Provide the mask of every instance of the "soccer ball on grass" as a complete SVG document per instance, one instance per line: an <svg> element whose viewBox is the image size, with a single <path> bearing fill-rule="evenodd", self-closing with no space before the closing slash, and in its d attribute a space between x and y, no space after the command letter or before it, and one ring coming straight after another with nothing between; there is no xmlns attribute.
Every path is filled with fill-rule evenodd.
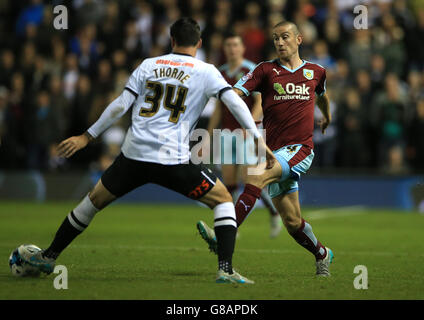
<svg viewBox="0 0 424 320"><path fill-rule="evenodd" d="M26 252L32 254L42 250L40 248L32 244L24 244L13 250L9 258L9 264L11 271L12 275L19 277L26 277L30 276L32 277L36 277L40 275L40 270L25 261L21 257L22 253Z"/></svg>

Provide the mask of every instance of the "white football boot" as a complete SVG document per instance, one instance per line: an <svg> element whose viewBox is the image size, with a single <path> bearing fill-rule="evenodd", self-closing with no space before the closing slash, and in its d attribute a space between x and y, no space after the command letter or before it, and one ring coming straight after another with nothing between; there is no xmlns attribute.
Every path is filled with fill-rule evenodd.
<svg viewBox="0 0 424 320"><path fill-rule="evenodd" d="M41 272L48 274L52 273L54 269L55 265L55 259L54 259L43 257L43 251L41 250L32 250L31 247L21 245L18 249L18 252L22 260L34 267L38 268Z"/></svg>

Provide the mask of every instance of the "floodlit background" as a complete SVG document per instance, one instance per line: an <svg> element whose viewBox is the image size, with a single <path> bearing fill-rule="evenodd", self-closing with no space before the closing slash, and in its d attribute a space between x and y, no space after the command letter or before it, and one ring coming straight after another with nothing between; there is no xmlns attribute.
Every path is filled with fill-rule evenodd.
<svg viewBox="0 0 424 320"><path fill-rule="evenodd" d="M424 172L424 20L424 2L417 0L389 0L367 1L317 0L289 1L283 0L249 1L206 0L114 1L89 0L57 1L0 1L0 171L0 198L61 199L80 197L110 164L118 152L130 120L129 113L92 145L68 160L56 156L55 145L64 138L84 132L99 116L103 110L122 90L130 73L144 58L170 52L169 25L183 14L194 18L201 24L204 45L197 57L219 66L224 63L222 40L224 31L233 30L243 37L247 49L245 57L256 63L275 58L270 32L271 26L284 19L292 20L298 25L304 37L301 54L304 59L323 65L327 70L327 85L334 121L323 137L317 128L314 139L316 156L311 170L305 179L305 196L301 201L315 205L331 205L331 198L314 193L314 187L309 188L308 179L317 174L324 179L319 184L328 182L328 175L347 178L340 181L342 189L350 185L352 173L359 184L371 186L355 198L345 192L340 195L342 204L384 205L408 208L418 207L423 197L418 178L410 177ZM354 6L360 3L368 4L368 30L353 29ZM64 4L68 10L68 30L55 30L53 7ZM385 182L383 198L369 197L370 192ZM54 187L61 181L60 177L71 179L58 190ZM205 127L210 111L204 112L201 124ZM320 119L320 112L316 108L316 119Z"/></svg>
<svg viewBox="0 0 424 320"><path fill-rule="evenodd" d="M264 0L260 1L226 0L125 0L117 1L95 0L51 1L31 0L0 0L0 261L0 299L424 299L423 241L424 180L424 0L418 0ZM314 278L315 268L313 256L300 248L284 229L277 239L269 239L269 218L266 210L258 206L241 227L234 258L234 268L258 283L236 291L232 286L218 287L214 285L216 260L196 232L195 224L200 218L212 224L212 212L171 191L150 184L135 190L97 215L93 224L59 257L59 263L69 267L69 290L54 290L52 276L39 279L16 279L11 276L5 259L20 243L32 243L46 249L63 219L88 192L117 155L130 121L129 113L88 147L69 159L57 158L55 146L66 137L82 134L100 115L109 102L121 93L132 70L146 58L170 52L169 26L180 16L192 16L202 27L203 46L197 57L218 66L224 63L222 48L223 34L230 29L241 35L247 48L245 57L255 63L275 58L270 31L273 25L284 19L295 21L303 35L301 58L322 65L327 69L327 91L330 97L333 122L324 136L315 130L315 157L311 170L300 180L300 198L304 217L311 223L318 238L336 253L331 278L320 282ZM358 264L368 267L369 285L367 291L353 288L354 269ZM367 4L368 29L355 31L353 7L359 4ZM54 30L54 6L65 5L68 12L68 30ZM199 124L204 127L213 110L206 110ZM316 107L316 122L321 118ZM213 167L219 176L220 167Z"/></svg>

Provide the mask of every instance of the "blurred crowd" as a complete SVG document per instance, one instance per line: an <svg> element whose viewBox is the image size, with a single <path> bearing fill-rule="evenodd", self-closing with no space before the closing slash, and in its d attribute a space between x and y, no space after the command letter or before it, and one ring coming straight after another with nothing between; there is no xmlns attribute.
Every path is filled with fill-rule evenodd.
<svg viewBox="0 0 424 320"><path fill-rule="evenodd" d="M330 168L369 169L394 175L424 172L424 0L371 0L367 1L345 0L264 0L260 1L238 0L124 0L118 1L96 0L46 1L39 0L14 1L0 1L0 169L66 170L83 169L94 164L104 169L116 155L130 121L129 114L124 117L91 146L68 160L57 157L56 146L63 138L83 133L99 116L104 109L123 89L130 73L144 58L170 52L169 26L180 16L190 16L197 20L202 28L203 46L197 57L218 66L224 63L222 44L224 32L231 30L242 36L246 47L246 58L256 63L275 58L273 43L270 34L272 26L284 19L296 22L303 36L301 58L320 64L327 69L327 91L331 99L333 122L326 135L320 135L318 124L314 139L316 156L314 162L315 168ZM368 29L354 30L354 5L366 4L368 11ZM64 4L68 11L68 30L55 30L53 7ZM320 112L316 107L316 122L320 120Z"/></svg>

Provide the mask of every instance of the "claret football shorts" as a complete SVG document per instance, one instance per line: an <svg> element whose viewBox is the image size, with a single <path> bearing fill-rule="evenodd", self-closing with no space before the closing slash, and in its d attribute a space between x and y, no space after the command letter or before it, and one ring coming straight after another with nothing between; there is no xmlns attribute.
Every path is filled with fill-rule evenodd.
<svg viewBox="0 0 424 320"><path fill-rule="evenodd" d="M268 185L268 192L271 198L273 198L283 194L287 194L298 190L298 182L301 174L305 174L311 165L314 157L314 153L312 149L306 146L298 144L283 147L273 152L277 160L283 168L283 174L279 182L272 183Z"/></svg>
<svg viewBox="0 0 424 320"><path fill-rule="evenodd" d="M196 200L202 197L211 190L216 183L217 178L213 172L208 168L201 164L197 165L190 162L186 164L168 165L157 163L138 161L127 158L121 153L115 160L111 166L103 173L101 180L106 189L116 197L120 197L138 187L148 183L153 183L177 192L192 199Z"/></svg>

